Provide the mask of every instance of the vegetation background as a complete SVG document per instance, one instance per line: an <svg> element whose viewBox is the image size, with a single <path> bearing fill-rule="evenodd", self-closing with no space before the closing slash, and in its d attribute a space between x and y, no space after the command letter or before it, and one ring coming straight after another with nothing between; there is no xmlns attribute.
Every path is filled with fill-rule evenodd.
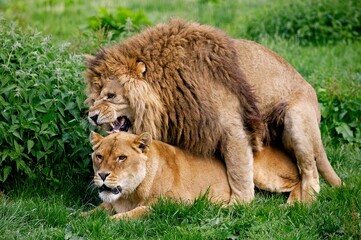
<svg viewBox="0 0 361 240"><path fill-rule="evenodd" d="M0 239L201 239L361 239L361 166L360 162L361 128L360 120L361 112L361 2L354 0L308 0L302 1L280 0L269 1L265 0L112 0L106 1L84 0L0 0ZM93 54L102 46L119 42L146 27L165 21L172 17L178 17L219 27L234 37L254 40L270 48L286 59L310 82L317 92L322 112L321 132L330 161L346 184L343 188L332 189L323 182L318 201L310 205L283 206L287 196L257 192L256 200L250 205L225 208L209 203L205 197L201 197L191 204L179 204L164 199L154 206L154 212L144 219L131 221L111 222L102 211L87 217L80 217L79 212L92 208L99 203L96 192L91 186L92 170L90 161L88 137L91 127L87 124L83 76L84 66L83 53Z"/></svg>

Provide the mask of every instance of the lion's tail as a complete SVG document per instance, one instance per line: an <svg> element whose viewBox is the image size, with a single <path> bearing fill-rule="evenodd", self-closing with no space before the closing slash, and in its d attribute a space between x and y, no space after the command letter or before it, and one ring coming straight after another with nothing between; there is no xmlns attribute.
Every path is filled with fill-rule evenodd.
<svg viewBox="0 0 361 240"><path fill-rule="evenodd" d="M326 154L321 142L320 150L318 156L316 156L316 162L317 168L319 172L328 183L332 186L338 187L342 185L342 181L334 170L329 161Z"/></svg>
<svg viewBox="0 0 361 240"><path fill-rule="evenodd" d="M285 116L287 109L287 103L279 103L268 113L263 116L263 120L266 125L267 132L264 137L264 145L270 145L271 143L274 145L282 145L282 137L284 126L284 122ZM331 165L327 157L321 141L321 145L319 148L319 152L315 156L317 168L322 177L332 186L341 186L341 181Z"/></svg>
<svg viewBox="0 0 361 240"><path fill-rule="evenodd" d="M263 116L263 122L265 123L266 127L266 134L265 132L263 141L264 145L270 145L271 143L276 144L280 144L282 143L282 139L281 139L284 127L284 123L285 115L287 108L287 103L283 102L282 102L273 107L273 109L269 112Z"/></svg>

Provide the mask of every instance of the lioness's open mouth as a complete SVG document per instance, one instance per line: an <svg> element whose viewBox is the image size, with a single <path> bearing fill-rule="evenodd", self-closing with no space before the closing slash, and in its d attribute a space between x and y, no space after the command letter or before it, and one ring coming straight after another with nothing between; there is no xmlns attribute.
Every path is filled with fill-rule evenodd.
<svg viewBox="0 0 361 240"><path fill-rule="evenodd" d="M127 132L131 126L131 123L129 119L125 116L121 116L117 118L117 120L111 123L110 124L111 128L112 128L110 132L113 133L121 131L123 131Z"/></svg>
<svg viewBox="0 0 361 240"><path fill-rule="evenodd" d="M119 186L116 187L112 189L107 186L103 184L102 186L98 188L99 193L103 192L104 191L110 192L114 194L118 194L122 192L122 188Z"/></svg>

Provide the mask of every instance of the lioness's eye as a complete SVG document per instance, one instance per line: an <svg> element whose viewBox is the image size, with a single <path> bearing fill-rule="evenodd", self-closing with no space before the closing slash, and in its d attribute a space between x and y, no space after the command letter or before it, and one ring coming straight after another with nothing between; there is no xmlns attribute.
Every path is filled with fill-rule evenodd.
<svg viewBox="0 0 361 240"><path fill-rule="evenodd" d="M103 159L103 156L99 154L96 154L96 158L100 161L104 160Z"/></svg>
<svg viewBox="0 0 361 240"><path fill-rule="evenodd" d="M118 161L123 161L127 159L127 156L122 155L118 157Z"/></svg>

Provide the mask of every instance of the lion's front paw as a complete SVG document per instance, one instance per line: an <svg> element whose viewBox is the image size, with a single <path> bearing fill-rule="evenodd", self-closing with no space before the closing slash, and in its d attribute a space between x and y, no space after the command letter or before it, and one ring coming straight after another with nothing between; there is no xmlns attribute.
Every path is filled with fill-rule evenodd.
<svg viewBox="0 0 361 240"><path fill-rule="evenodd" d="M230 200L229 205L240 204L247 204L253 201L254 200L254 196L253 194L243 195L242 197L232 194Z"/></svg>

